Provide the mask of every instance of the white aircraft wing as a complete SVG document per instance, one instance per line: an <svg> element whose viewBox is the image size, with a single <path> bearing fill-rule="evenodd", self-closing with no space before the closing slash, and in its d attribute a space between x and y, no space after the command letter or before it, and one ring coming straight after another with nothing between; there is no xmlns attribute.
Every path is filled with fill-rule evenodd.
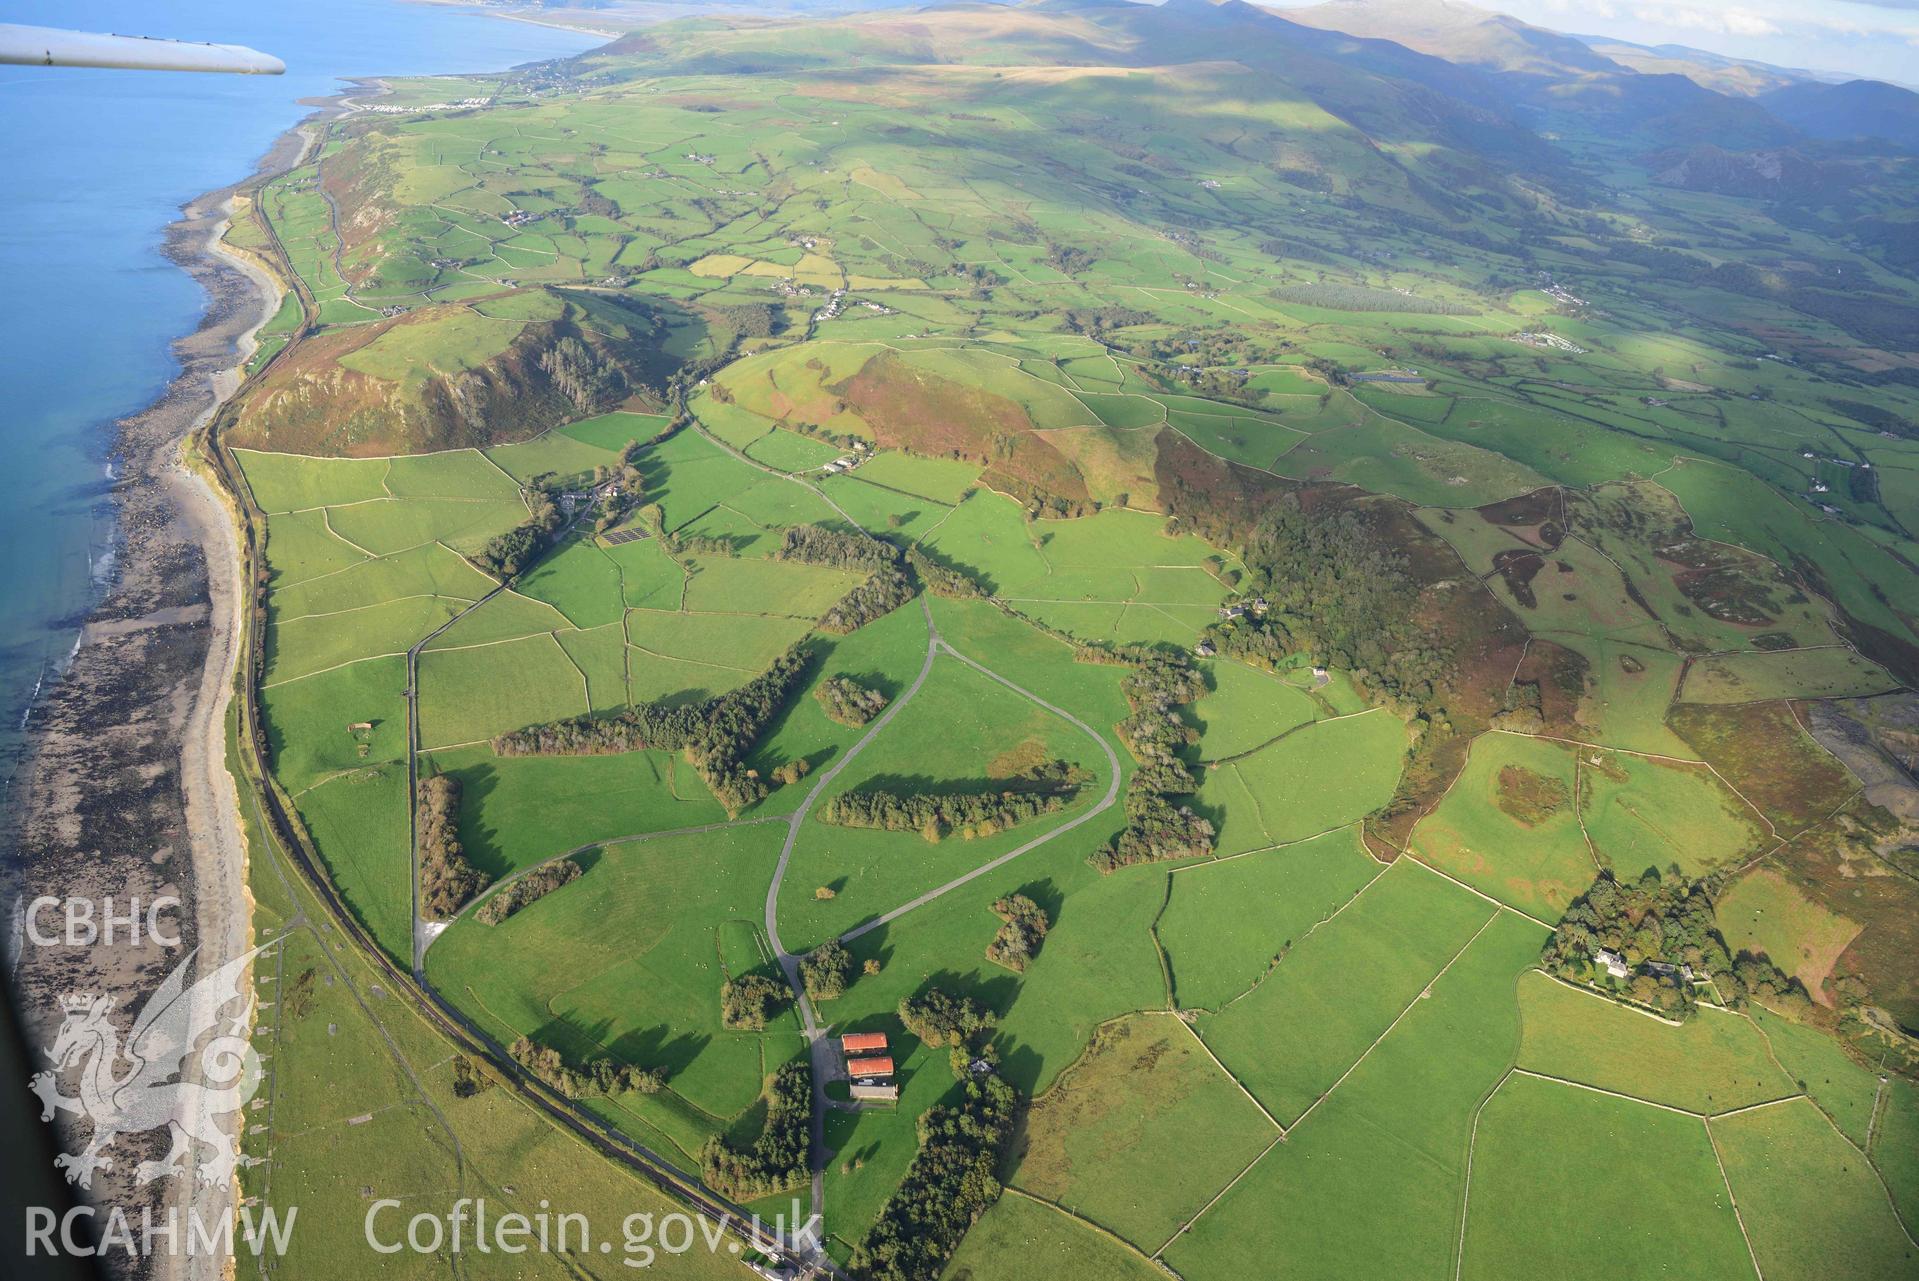
<svg viewBox="0 0 1919 1281"><path fill-rule="evenodd" d="M58 67L79 67L279 75L286 70L280 59L243 46L190 42L147 37L84 33L61 29L0 23L0 64Z"/></svg>

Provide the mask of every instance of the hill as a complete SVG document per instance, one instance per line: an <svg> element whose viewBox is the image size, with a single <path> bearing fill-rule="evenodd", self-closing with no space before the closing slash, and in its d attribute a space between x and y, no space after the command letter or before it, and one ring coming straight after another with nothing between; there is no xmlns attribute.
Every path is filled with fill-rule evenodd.
<svg viewBox="0 0 1919 1281"><path fill-rule="evenodd" d="M1565 116L1609 132L1629 130L1663 140L1707 141L1730 147L1773 145L1789 140L1792 132L1757 105L1707 89L1687 75L1638 70L1612 60L1581 39L1536 27L1513 18L1449 1L1432 5L1415 0L1335 0L1327 4L1283 11L1285 19L1314 29L1399 44L1452 66L1480 71L1488 78L1484 90L1526 118Z"/></svg>
<svg viewBox="0 0 1919 1281"><path fill-rule="evenodd" d="M671 364L654 343L655 319L635 306L551 289L510 292L462 304L430 304L378 322L327 329L297 344L247 395L230 439L235 446L313 455L364 457L482 446L520 439L661 388Z"/></svg>
<svg viewBox="0 0 1919 1281"><path fill-rule="evenodd" d="M1919 150L1919 94L1890 84L1867 80L1855 80L1840 84L1802 83L1787 85L1760 95L1758 100L1769 112L1815 139L1842 141L1882 139L1909 150Z"/></svg>
<svg viewBox="0 0 1919 1281"><path fill-rule="evenodd" d="M1621 66L1578 39L1540 28L1511 17L1450 0L1331 0L1320 5L1283 11L1286 19L1308 26L1392 42L1455 63L1487 70L1562 77L1585 74L1617 75Z"/></svg>
<svg viewBox="0 0 1919 1281"><path fill-rule="evenodd" d="M1575 36L1606 57L1626 67L1648 74L1682 74L1705 88L1734 96L1753 96L1788 85L1829 80L1827 74L1734 58L1687 46L1672 44L1646 46L1606 36Z"/></svg>

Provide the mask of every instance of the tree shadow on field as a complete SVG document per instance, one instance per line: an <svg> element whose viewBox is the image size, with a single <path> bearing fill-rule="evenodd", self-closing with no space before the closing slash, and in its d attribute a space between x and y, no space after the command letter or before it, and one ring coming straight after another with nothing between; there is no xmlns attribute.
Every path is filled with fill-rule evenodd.
<svg viewBox="0 0 1919 1281"><path fill-rule="evenodd" d="M891 926L881 926L848 943L848 949L863 967L867 960L877 960L882 970L891 962L894 951L887 941ZM848 882L848 878L843 877L827 884L837 894Z"/></svg>
<svg viewBox="0 0 1919 1281"><path fill-rule="evenodd" d="M499 771L492 763L482 763L448 772L459 782L462 791L458 819L458 835L466 858L474 867L496 879L505 876L513 870L501 845L497 828L484 820L485 802L499 787Z"/></svg>
<svg viewBox="0 0 1919 1281"><path fill-rule="evenodd" d="M1032 900L1047 916L1051 928L1057 927L1061 918L1064 900L1063 893L1049 877L1021 885L1013 892Z"/></svg>
<svg viewBox="0 0 1919 1281"><path fill-rule="evenodd" d="M614 1056L625 1062L644 1068L660 1068L666 1072L669 1080L694 1062L712 1042L712 1036L704 1033L680 1032L676 1034L667 1024L630 1031L615 1039L609 1047Z"/></svg>
<svg viewBox="0 0 1919 1281"><path fill-rule="evenodd" d="M988 975L977 969L966 973L949 970L936 971L915 990L915 995L921 995L931 989L938 989L950 995L968 997L978 1002L999 1017L1005 1017L1020 989L1020 981L1009 974ZM983 965L983 950L993 931L983 929L980 946Z"/></svg>
<svg viewBox="0 0 1919 1281"><path fill-rule="evenodd" d="M788 759L784 754L776 756L771 749L809 694L802 692L788 698L758 737L757 745L746 761L748 767L759 771L763 778ZM826 664L837 647L837 642L816 635L806 642L808 652L804 667L792 686L796 691L810 691L820 679ZM833 755L838 749L829 747L819 752L810 753L805 757L811 769L816 769Z"/></svg>
<svg viewBox="0 0 1919 1281"><path fill-rule="evenodd" d="M846 678L863 687L875 690L886 696L889 703L896 699L905 688L906 682L879 671L867 670L858 672L842 672Z"/></svg>
<svg viewBox="0 0 1919 1281"><path fill-rule="evenodd" d="M926 560L940 567L967 575L978 581L988 594L997 594L999 586L996 580L982 568L958 560L924 544L919 544L917 549Z"/></svg>

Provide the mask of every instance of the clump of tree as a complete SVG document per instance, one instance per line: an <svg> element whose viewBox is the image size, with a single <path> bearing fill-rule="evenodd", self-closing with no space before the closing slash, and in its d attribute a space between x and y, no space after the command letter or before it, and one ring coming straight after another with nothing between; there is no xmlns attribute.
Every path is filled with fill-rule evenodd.
<svg viewBox="0 0 1919 1281"><path fill-rule="evenodd" d="M443 774L421 780L417 820L420 857L420 892L425 915L442 920L457 914L462 905L486 888L491 878L467 861L458 833L458 819L462 790L458 778Z"/></svg>
<svg viewBox="0 0 1919 1281"><path fill-rule="evenodd" d="M575 336L565 335L539 355L538 364L548 375L555 387L583 412L592 412L611 407L625 397L628 387L624 374L613 361L599 359L590 347Z"/></svg>
<svg viewBox="0 0 1919 1281"><path fill-rule="evenodd" d="M900 552L891 545L863 534L851 533L814 524L789 527L783 531L781 545L774 555L779 559L844 569L872 571L898 565Z"/></svg>
<svg viewBox="0 0 1919 1281"><path fill-rule="evenodd" d="M809 652L802 643L788 650L761 674L738 689L703 702L675 704L647 703L610 715L587 715L534 726L494 738L494 751L502 756L615 754L644 749L680 750L731 815L765 797L769 786L742 763L752 747L788 699L806 670Z"/></svg>
<svg viewBox="0 0 1919 1281"><path fill-rule="evenodd" d="M452 1063L453 1091L457 1098L471 1098L492 1088L495 1080L489 1071L467 1056L455 1055Z"/></svg>
<svg viewBox="0 0 1919 1281"><path fill-rule="evenodd" d="M1243 553L1250 589L1270 602L1263 617L1248 616L1208 630L1219 651L1267 667L1297 655L1347 672L1362 695L1407 720L1419 744L1450 732L1449 681L1454 665L1452 652L1422 628L1418 585L1407 571L1405 558L1380 536L1366 517L1350 509L1307 512L1290 493L1271 506L1247 533Z"/></svg>
<svg viewBox="0 0 1919 1281"><path fill-rule="evenodd" d="M482 924L497 925L522 908L579 878L583 873L578 863L568 857L539 866L508 885L485 901L474 914Z"/></svg>
<svg viewBox="0 0 1919 1281"><path fill-rule="evenodd" d="M1695 1009L1694 982L1710 977L1733 1003L1754 999L1793 1014L1811 1006L1803 986L1764 957L1742 952L1735 960L1717 927L1711 885L1706 881L1689 881L1674 867L1664 872L1652 867L1635 880L1621 881L1609 870L1601 872L1587 891L1571 904L1542 950L1542 968L1565 979L1588 983L1681 1019ZM1617 958L1629 973L1616 978L1598 957L1602 950Z"/></svg>
<svg viewBox="0 0 1919 1281"><path fill-rule="evenodd" d="M929 987L918 995L902 999L896 1012L906 1029L931 1047L966 1045L995 1025L996 1020L991 1011L969 997L950 994L941 989Z"/></svg>
<svg viewBox="0 0 1919 1281"><path fill-rule="evenodd" d="M767 303L757 302L720 308L720 318L742 338L762 338L771 336L778 330L783 314Z"/></svg>
<svg viewBox="0 0 1919 1281"><path fill-rule="evenodd" d="M935 561L915 546L906 552L907 561L922 585L935 596L950 599L981 599L990 594L980 582L966 573Z"/></svg>
<svg viewBox="0 0 1919 1281"><path fill-rule="evenodd" d="M948 1260L969 1228L998 1198L1002 1189L995 1172L1013 1127L1017 1104L1016 1091L996 1073L964 1079L956 1105L931 1107L917 1122L920 1147L902 1182L884 1204L876 1221L856 1247L850 1263L852 1273L863 1281L934 1281L944 1273Z"/></svg>
<svg viewBox="0 0 1919 1281"><path fill-rule="evenodd" d="M1094 852L1089 861L1103 873L1134 864L1206 855L1212 853L1216 832L1212 823L1186 806L1176 804L1162 794L1130 786L1122 806L1127 826L1106 845Z"/></svg>
<svg viewBox="0 0 1919 1281"><path fill-rule="evenodd" d="M911 600L915 593L912 581L898 566L888 565L872 573L866 581L852 589L828 610L819 623L820 630L833 634L848 634L889 613Z"/></svg>
<svg viewBox="0 0 1919 1281"><path fill-rule="evenodd" d="M1130 782L1123 806L1127 824L1114 838L1091 855L1089 861L1104 873L1131 864L1211 853L1216 833L1210 821L1169 798L1195 792L1199 784L1179 754L1196 742L1196 735L1179 714L1179 708L1206 693L1204 676L1183 652L1145 646L1082 645L1075 654L1081 662L1129 665L1132 669L1121 683L1132 713L1119 726L1120 737L1139 765Z"/></svg>
<svg viewBox="0 0 1919 1281"><path fill-rule="evenodd" d="M984 953L988 960L1018 973L1026 970L1036 955L1050 927L1051 921L1043 909L1029 897L1016 894L995 901L991 910L1002 919L1002 924Z"/></svg>
<svg viewBox="0 0 1919 1281"><path fill-rule="evenodd" d="M812 1087L810 1067L803 1061L785 1063L775 1072L766 1094L767 1110L762 1130L748 1149L735 1148L719 1135L709 1139L701 1152L701 1178L710 1187L734 1199L745 1201L781 1193L806 1184L811 1176L808 1163Z"/></svg>
<svg viewBox="0 0 1919 1281"><path fill-rule="evenodd" d="M892 545L863 534L845 532L816 524L786 528L775 558L869 573L867 579L830 608L820 622L821 630L835 634L847 634L892 611L912 598L915 586L902 567L900 551Z"/></svg>
<svg viewBox="0 0 1919 1281"><path fill-rule="evenodd" d="M569 1099L603 1096L630 1091L653 1094L665 1087L666 1075L662 1069L617 1063L612 1058L600 1058L583 1068L569 1066L559 1051L521 1036L510 1045L508 1054L526 1071Z"/></svg>
<svg viewBox="0 0 1919 1281"><path fill-rule="evenodd" d="M797 783L808 775L811 770L810 762L804 757L794 757L774 768L771 772L774 781L783 785L792 785Z"/></svg>
<svg viewBox="0 0 1919 1281"><path fill-rule="evenodd" d="M737 1030L761 1030L787 1006L791 999L790 988L765 973L750 972L724 982L721 991L721 1016L724 1027Z"/></svg>
<svg viewBox="0 0 1919 1281"><path fill-rule="evenodd" d="M899 793L881 789L849 791L829 800L818 813L822 822L834 825L893 831L915 831L934 843L955 831L967 839L989 835L1069 806L1087 778L1086 772L1063 760L1051 760L1033 766L1000 790L973 792Z"/></svg>
<svg viewBox="0 0 1919 1281"><path fill-rule="evenodd" d="M838 939L828 941L804 956L799 964L803 985L810 1000L834 999L844 994L854 977L855 963L853 956Z"/></svg>
<svg viewBox="0 0 1919 1281"><path fill-rule="evenodd" d="M547 548L564 521L559 508L545 492L534 490L529 497L529 515L525 521L492 539L469 559L482 571L502 581L512 578L531 566Z"/></svg>
<svg viewBox="0 0 1919 1281"><path fill-rule="evenodd" d="M830 719L850 727L860 727L869 723L885 709L889 700L882 691L865 687L845 675L834 675L823 681L815 690L815 697L824 712Z"/></svg>
<svg viewBox="0 0 1919 1281"><path fill-rule="evenodd" d="M1121 684L1132 714L1118 726L1119 735L1140 766L1132 781L1139 789L1166 794L1192 794L1198 785L1178 753L1197 743L1197 734L1180 715L1178 707L1195 701L1206 693L1205 678L1184 653L1147 648L1130 653L1133 669Z"/></svg>
<svg viewBox="0 0 1919 1281"><path fill-rule="evenodd" d="M1069 308L1062 315L1068 328L1080 333L1096 335L1108 330L1160 323L1160 317L1139 309L1115 305L1095 309Z"/></svg>

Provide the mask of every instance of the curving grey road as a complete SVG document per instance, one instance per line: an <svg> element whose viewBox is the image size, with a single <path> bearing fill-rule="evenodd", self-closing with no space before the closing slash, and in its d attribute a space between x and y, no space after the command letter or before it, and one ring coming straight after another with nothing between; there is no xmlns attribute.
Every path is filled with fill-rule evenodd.
<svg viewBox="0 0 1919 1281"><path fill-rule="evenodd" d="M787 821L789 827L764 903L764 929L796 1000L808 1046L814 1094L811 1123L812 1216L823 1216L824 1122L830 1103L824 1091L833 1067L833 1048L806 994L799 968L800 956L787 951L780 938L777 915L780 890L806 816L823 792L921 689L942 651L1076 727L1097 743L1107 762L1110 781L1100 802L1060 826L839 936L841 942L851 941L1005 865L1036 848L1096 818L1117 803L1120 792L1120 760L1105 739L1083 721L953 648L942 639L925 595L919 598L929 633L925 659L917 676L832 767L823 773Z"/></svg>

